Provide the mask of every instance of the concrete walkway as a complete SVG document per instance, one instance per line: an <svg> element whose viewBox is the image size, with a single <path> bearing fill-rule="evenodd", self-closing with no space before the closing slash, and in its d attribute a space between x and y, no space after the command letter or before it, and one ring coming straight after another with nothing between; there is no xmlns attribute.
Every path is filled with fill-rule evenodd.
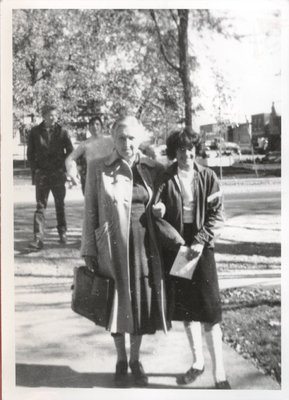
<svg viewBox="0 0 289 400"><path fill-rule="evenodd" d="M36 388L44 387L57 388L109 388L114 387L113 378L113 373L115 365L115 356L113 342L109 334L89 321L72 312L70 308L71 294L70 288L72 280L65 277L28 277L18 276L15 281L16 287L16 380L17 386ZM143 364L150 378L149 388L178 389L214 389L211 362L205 341L204 348L206 369L203 375L193 384L184 387L177 385L176 380L178 376L191 366L191 357L182 324L175 322L170 332L166 335L162 332L144 337L141 354ZM244 389L275 390L281 389L278 383L258 370L250 361L246 360L224 343L224 359L229 380L234 390Z"/></svg>
<svg viewBox="0 0 289 400"><path fill-rule="evenodd" d="M56 229L54 229L54 209L50 207L47 215L49 223L45 248L38 252L29 252L27 246L31 236L31 217L34 207L31 202L31 193L27 195L27 200L15 206L15 253L16 349L16 385L27 393L27 399L36 399L38 391L47 388L55 390L83 388L87 389L114 388L113 375L116 360L112 338L104 329L99 327L72 312L70 306L73 267L82 263L79 257L79 249L81 229L81 207L73 203L80 198L74 189L68 192L67 209L70 225L68 244L64 247L59 246ZM142 361L145 369L149 376L149 388L158 389L178 389L182 391L189 389L214 389L212 367L205 341L204 346L206 369L203 375L199 377L195 383L185 387L177 385L176 378L190 367L191 358L186 337L181 323L173 323L173 329L166 335L162 332L144 337L142 348ZM270 377L265 375L248 360L246 360L224 343L224 359L229 380L234 390L280 390L279 384ZM280 285L280 259L275 256L262 261L274 265L273 269L267 270L268 265L262 270L254 268L250 271L220 272L220 284L221 288L260 283L265 284L274 281L276 285ZM247 221L238 219L239 233L235 232L239 239L248 241ZM243 254L231 255L234 259L228 259L228 255L217 252L218 264L225 262L234 262L242 260ZM226 227L220 243L225 244L235 228L235 221L231 221ZM250 227L257 232L265 221L260 215L254 219L250 218ZM268 243L279 242L277 222L272 217L271 228L276 222L276 230L271 237L267 236ZM98 391L94 395L99 398ZM23 192L21 200L25 197Z"/></svg>

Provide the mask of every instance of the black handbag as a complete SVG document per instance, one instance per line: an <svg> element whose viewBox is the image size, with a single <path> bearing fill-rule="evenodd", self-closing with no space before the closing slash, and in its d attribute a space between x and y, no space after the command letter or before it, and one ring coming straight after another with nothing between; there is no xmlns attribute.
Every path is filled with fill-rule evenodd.
<svg viewBox="0 0 289 400"><path fill-rule="evenodd" d="M73 311L82 316L92 321L96 324L105 327L107 327L109 320L109 316L112 302L114 283L112 279L99 276L84 266L74 267L74 277L72 289L72 302L71 306Z"/></svg>
<svg viewBox="0 0 289 400"><path fill-rule="evenodd" d="M183 238L179 233L169 222L162 218L157 218L154 220L155 224L157 237L162 247L167 250L174 251L178 252L180 246L185 244L185 242Z"/></svg>

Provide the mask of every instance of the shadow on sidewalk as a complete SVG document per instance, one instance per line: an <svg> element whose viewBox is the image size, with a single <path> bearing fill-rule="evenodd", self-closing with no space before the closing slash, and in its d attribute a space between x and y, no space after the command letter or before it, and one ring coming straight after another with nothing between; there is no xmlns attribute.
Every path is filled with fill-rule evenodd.
<svg viewBox="0 0 289 400"><path fill-rule="evenodd" d="M63 244L59 243L59 240L57 232L53 232L53 234L48 233L44 239L44 250L47 251L60 252L64 249L79 250L81 245L81 240L79 235L75 234L67 234L67 243ZM15 257L19 257L33 253L39 254L39 257L43 256L40 250L30 249L29 244L33 241L33 237L31 237L25 232L17 233L17 237L14 242L14 251L16 252Z"/></svg>
<svg viewBox="0 0 289 400"><path fill-rule="evenodd" d="M217 243L215 248L217 253L231 254L238 255L258 255L266 257L281 257L281 243L252 242L240 242L231 240L233 241L230 243Z"/></svg>
<svg viewBox="0 0 289 400"><path fill-rule="evenodd" d="M80 373L76 372L67 366L30 364L16 364L16 385L26 387L43 387L66 388L91 388L95 387L108 388L117 388L114 384L114 373ZM179 386L176 384L149 383L147 388L162 389L213 389L213 387L206 388L202 387ZM148 377L164 377L164 381L171 377L175 382L179 374L153 374L148 374ZM127 388L136 388L133 384L131 376L129 374Z"/></svg>
<svg viewBox="0 0 289 400"><path fill-rule="evenodd" d="M109 388L113 386L113 378L112 374L106 373L80 373L73 371L69 366L44 365L32 364L16 364L16 385L28 387L39 387L43 386L48 387L71 388L91 388L96 386Z"/></svg>

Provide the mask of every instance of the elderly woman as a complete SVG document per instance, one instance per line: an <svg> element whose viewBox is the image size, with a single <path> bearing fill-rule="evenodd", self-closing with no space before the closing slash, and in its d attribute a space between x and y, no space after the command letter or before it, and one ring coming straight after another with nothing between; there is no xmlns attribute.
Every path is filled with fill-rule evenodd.
<svg viewBox="0 0 289 400"><path fill-rule="evenodd" d="M187 384L193 382L204 370L204 358L202 348L202 342L201 323L204 323L207 341L214 367L214 376L217 389L230 389L224 370L222 351L222 334L220 326L221 316L221 307L216 267L214 256L214 241L217 230L222 223L222 195L216 175L211 169L202 167L195 162L195 153L199 138L188 129L174 131L167 139L167 154L169 159L176 160L168 169L156 193L156 197L154 201L153 212L156 217L163 218L173 226L183 237L188 248L186 256L188 260L199 257L196 268L191 279L168 275L177 253L166 250L163 255L165 268L167 272L168 300L171 318L173 320L183 321L193 355L193 365L179 380L178 384Z"/></svg>
<svg viewBox="0 0 289 400"><path fill-rule="evenodd" d="M126 384L128 366L125 342L125 333L130 334L130 358L129 365L136 385L143 386L148 385L148 379L139 360L140 348L143 334L151 334L160 329L167 331L163 275L151 214L151 202L155 187L156 178L163 169L161 165L153 160L142 155L138 149L140 143L143 138L144 127L133 116L127 116L119 119L113 125L112 132L115 148L111 155L101 160L92 161L88 167L85 196L85 212L81 253L84 257L88 268L114 280L114 294L107 328L113 336L117 354L115 381L118 386L122 386Z"/></svg>

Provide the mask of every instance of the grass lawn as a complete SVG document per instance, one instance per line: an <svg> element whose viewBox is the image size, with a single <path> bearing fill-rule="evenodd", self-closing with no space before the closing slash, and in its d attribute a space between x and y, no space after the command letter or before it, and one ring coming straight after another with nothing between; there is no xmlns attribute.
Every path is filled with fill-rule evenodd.
<svg viewBox="0 0 289 400"><path fill-rule="evenodd" d="M281 298L279 289L270 289L269 288L244 288L228 289L221 292L223 307L223 320L222 325L224 337L224 342L228 344L232 347L245 358L251 360L254 364L265 372L273 377L280 383L281 381Z"/></svg>

